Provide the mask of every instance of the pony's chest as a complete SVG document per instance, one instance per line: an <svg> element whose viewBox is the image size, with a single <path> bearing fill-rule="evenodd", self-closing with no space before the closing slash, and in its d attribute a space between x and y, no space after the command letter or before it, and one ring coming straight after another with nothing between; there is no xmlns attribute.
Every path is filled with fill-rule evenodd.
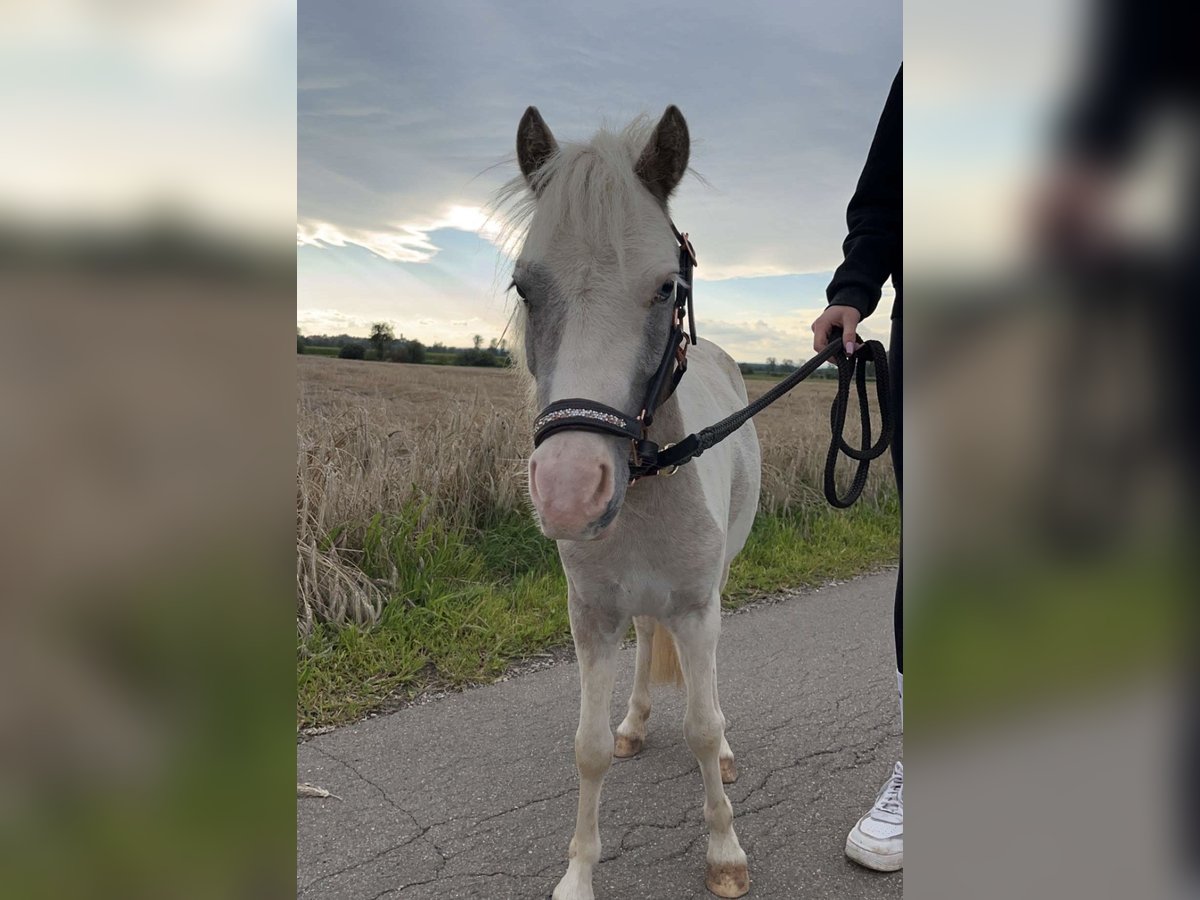
<svg viewBox="0 0 1200 900"><path fill-rule="evenodd" d="M560 558L575 590L588 593L601 592L615 604L631 614L653 614L658 606L674 597L693 598L697 595L707 595L724 570L725 532L701 505L682 503L655 503L642 508L634 504L623 510L604 540L582 543L559 542Z"/></svg>

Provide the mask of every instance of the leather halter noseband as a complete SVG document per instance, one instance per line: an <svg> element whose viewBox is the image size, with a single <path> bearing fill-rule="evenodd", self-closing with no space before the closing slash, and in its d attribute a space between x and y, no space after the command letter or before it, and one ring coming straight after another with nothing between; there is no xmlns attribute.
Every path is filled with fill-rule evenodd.
<svg viewBox="0 0 1200 900"><path fill-rule="evenodd" d="M582 398L569 398L551 403L540 412L534 424L534 448L552 434L567 430L592 431L628 439L632 442L629 464L631 484L641 477L658 472L659 446L646 436L657 409L675 390L687 369L687 346L697 343L693 305L692 272L697 263L694 249L688 238L671 223L671 227L679 246L678 276L675 280L671 328L659 365L648 383L638 415L633 416L593 400ZM683 328L686 317L687 331Z"/></svg>

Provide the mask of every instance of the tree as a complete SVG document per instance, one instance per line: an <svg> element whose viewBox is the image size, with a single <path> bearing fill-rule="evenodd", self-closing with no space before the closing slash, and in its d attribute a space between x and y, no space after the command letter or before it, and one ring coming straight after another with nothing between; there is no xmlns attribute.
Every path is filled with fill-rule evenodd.
<svg viewBox="0 0 1200 900"><path fill-rule="evenodd" d="M338 355L340 359L348 359L363 360L365 357L365 347L361 344L347 344L341 348Z"/></svg>
<svg viewBox="0 0 1200 900"><path fill-rule="evenodd" d="M786 358L782 361L782 365L785 371L790 371L796 369L794 359Z"/></svg>
<svg viewBox="0 0 1200 900"><path fill-rule="evenodd" d="M297 354L304 354L307 344L307 343L303 335L297 330Z"/></svg>
<svg viewBox="0 0 1200 900"><path fill-rule="evenodd" d="M377 359L382 360L386 359L386 350L395 339L393 329L389 323L377 322L372 325L370 335L368 339L375 349Z"/></svg>
<svg viewBox="0 0 1200 900"><path fill-rule="evenodd" d="M389 358L395 362L420 364L425 362L425 346L417 339L406 339L402 336L394 345Z"/></svg>
<svg viewBox="0 0 1200 900"><path fill-rule="evenodd" d="M766 361L767 366L769 374L775 374L776 367L777 361L775 357L768 357Z"/></svg>
<svg viewBox="0 0 1200 900"><path fill-rule="evenodd" d="M474 346L458 352L453 359L454 365L486 367L501 367L508 364L508 357L501 354L494 340L490 349L482 349L483 338L477 334L474 338Z"/></svg>

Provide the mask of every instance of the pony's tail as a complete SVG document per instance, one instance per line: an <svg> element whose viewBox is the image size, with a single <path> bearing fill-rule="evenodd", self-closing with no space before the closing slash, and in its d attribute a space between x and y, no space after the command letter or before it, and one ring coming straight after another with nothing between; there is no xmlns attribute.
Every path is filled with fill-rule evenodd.
<svg viewBox="0 0 1200 900"><path fill-rule="evenodd" d="M677 650L673 637L664 625L655 620L651 648L650 682L654 684L672 684L678 687L683 686L684 681Z"/></svg>

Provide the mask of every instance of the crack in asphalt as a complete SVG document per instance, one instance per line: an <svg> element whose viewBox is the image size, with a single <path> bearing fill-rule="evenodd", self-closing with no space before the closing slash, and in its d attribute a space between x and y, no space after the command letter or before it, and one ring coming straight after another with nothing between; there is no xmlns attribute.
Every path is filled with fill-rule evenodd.
<svg viewBox="0 0 1200 900"><path fill-rule="evenodd" d="M542 803L546 803L573 794L577 794L578 786L573 786L548 796L536 798L495 814L489 815L481 819L476 820L476 828L464 836L469 836L478 833L480 827L487 823Z"/></svg>
<svg viewBox="0 0 1200 900"><path fill-rule="evenodd" d="M332 761L343 766L359 779L379 793L383 800L389 805L409 818L413 825L418 829L422 828L415 815L395 801L379 784L368 778L353 764L335 755L323 747L315 746L314 749Z"/></svg>
<svg viewBox="0 0 1200 900"><path fill-rule="evenodd" d="M436 825L422 826L414 814L399 804L378 784L364 775L357 767L320 746L314 746L313 749L332 761L341 765L366 784L375 789L386 803L409 818L418 833L371 856L335 871L321 876L309 882L300 889L300 894L306 893L319 884L346 873L378 861L392 853L419 841L425 841L439 856L442 862L438 867L439 873L449 861L444 852L432 839L428 838L428 833Z"/></svg>

